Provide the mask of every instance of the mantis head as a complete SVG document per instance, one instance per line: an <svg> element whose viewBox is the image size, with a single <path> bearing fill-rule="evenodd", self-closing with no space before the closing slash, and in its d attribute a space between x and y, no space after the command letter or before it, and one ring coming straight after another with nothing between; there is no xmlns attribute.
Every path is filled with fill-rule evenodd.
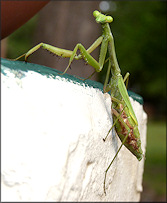
<svg viewBox="0 0 167 203"><path fill-rule="evenodd" d="M102 24L106 23L110 23L114 20L113 19L111 16L107 16L103 14L102 14L98 11L96 9L93 13L94 17L96 18L96 22L98 23L102 23Z"/></svg>

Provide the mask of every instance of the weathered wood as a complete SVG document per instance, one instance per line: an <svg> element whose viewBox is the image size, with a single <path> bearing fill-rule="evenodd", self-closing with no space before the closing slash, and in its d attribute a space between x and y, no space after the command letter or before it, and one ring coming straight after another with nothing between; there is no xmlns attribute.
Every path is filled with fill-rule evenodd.
<svg viewBox="0 0 167 203"><path fill-rule="evenodd" d="M78 81L73 77L63 77L59 75L51 69L27 63L19 62L11 62L12 66L8 66L8 61L3 59L1 69L2 73L1 78L2 82L1 107L2 112L1 115L1 148L1 171L2 175L1 184L1 195L2 201L139 201L142 190L142 180L144 164L144 159L139 162L124 146L121 150L118 156L114 162L107 175L106 188L107 195L105 196L103 190L104 173L120 145L120 141L114 130L104 143L103 139L112 125L111 106L110 94L103 94L99 82L92 85L90 81L84 83ZM143 106L130 98L138 120L142 143L142 148L145 154L146 138L146 126L147 116L143 110Z"/></svg>

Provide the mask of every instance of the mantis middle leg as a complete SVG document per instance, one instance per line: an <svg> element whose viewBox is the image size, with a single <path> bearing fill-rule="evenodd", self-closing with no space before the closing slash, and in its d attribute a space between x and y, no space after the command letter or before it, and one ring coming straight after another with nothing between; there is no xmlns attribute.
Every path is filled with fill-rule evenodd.
<svg viewBox="0 0 167 203"><path fill-rule="evenodd" d="M105 80L103 89L105 93L106 92L109 92L111 89L111 79L109 85L108 83L111 70L111 61L109 60L108 68L107 71ZM125 80L126 82L126 90L127 88L129 79L129 75L130 75L128 71L126 74L127 75L125 75L123 80L125 84Z"/></svg>

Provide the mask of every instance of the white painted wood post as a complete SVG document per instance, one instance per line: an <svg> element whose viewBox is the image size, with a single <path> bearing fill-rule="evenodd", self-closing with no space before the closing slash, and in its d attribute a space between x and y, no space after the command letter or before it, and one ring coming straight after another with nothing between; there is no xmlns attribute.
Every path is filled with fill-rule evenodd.
<svg viewBox="0 0 167 203"><path fill-rule="evenodd" d="M108 172L106 183L106 197L103 191L104 172L115 154L121 142L114 131L104 143L103 139L112 125L111 106L110 94L103 94L101 90L90 85L88 80L88 85L76 82L72 76L71 79L61 77L48 68L31 64L27 64L20 62L10 62L6 60L1 60L1 82L2 86L1 103L1 128L1 153L1 195L2 201L139 201L142 190L142 180L144 164L144 159L139 162L124 146ZM141 134L142 148L145 154L146 140L146 129L147 115L143 110L143 106L137 102L131 99L139 124L139 130ZM25 70L19 67L24 66Z"/></svg>

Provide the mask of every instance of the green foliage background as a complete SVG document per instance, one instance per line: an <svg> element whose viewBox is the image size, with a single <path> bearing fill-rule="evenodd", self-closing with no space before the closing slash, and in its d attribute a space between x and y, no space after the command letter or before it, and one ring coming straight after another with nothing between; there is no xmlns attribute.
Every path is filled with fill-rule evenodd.
<svg viewBox="0 0 167 203"><path fill-rule="evenodd" d="M143 183L143 191L141 195L141 201L148 202L146 201L153 202L161 202L166 200L166 123L161 121L149 121L147 127L147 140L146 157L144 170Z"/></svg>

